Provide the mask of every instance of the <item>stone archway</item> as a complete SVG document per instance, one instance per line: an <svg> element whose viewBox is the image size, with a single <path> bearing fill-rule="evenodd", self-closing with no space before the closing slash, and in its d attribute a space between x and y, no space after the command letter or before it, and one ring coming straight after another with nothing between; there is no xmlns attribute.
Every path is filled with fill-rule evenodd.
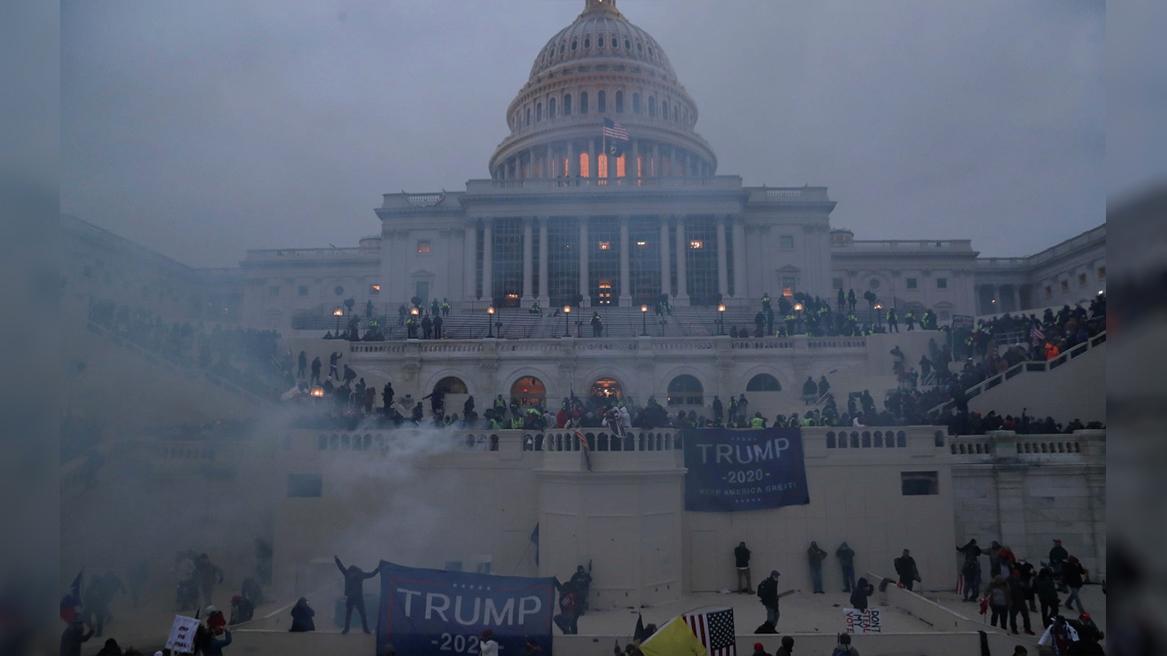
<svg viewBox="0 0 1167 656"><path fill-rule="evenodd" d="M510 398L521 406L533 406L546 407L546 387L542 380L534 376L522 376L513 383L510 390Z"/></svg>

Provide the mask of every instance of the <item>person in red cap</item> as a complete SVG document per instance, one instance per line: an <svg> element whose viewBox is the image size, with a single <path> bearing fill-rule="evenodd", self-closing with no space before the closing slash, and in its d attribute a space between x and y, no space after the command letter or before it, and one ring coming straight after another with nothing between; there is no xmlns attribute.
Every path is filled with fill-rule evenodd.
<svg viewBox="0 0 1167 656"><path fill-rule="evenodd" d="M759 642L754 644L753 649L751 656L772 656L767 652L766 652L762 643Z"/></svg>

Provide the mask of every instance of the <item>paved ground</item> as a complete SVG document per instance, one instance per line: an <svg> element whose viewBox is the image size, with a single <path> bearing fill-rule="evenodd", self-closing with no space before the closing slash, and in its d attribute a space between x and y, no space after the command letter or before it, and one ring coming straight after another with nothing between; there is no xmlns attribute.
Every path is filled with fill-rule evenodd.
<svg viewBox="0 0 1167 656"><path fill-rule="evenodd" d="M779 633L837 633L842 630L843 620L842 607L849 606L847 594L840 593L812 594L800 593L783 598L780 603L780 616L777 628ZM765 611L754 594L732 594L702 593L687 596L681 601L641 610L645 623L662 624L673 617L687 611L705 607L731 606L734 610L736 630L740 634L752 633L765 619ZM637 611L632 609L590 612L579 621L580 634L614 635L631 634L636 624ZM927 624L898 610L881 607L884 632L916 632L932 630ZM878 593L871 598L874 603L878 598Z"/></svg>

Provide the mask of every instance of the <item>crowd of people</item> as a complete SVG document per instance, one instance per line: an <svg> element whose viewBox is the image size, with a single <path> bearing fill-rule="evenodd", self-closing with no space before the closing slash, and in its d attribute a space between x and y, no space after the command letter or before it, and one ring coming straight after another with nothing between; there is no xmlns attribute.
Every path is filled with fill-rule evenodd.
<svg viewBox="0 0 1167 656"><path fill-rule="evenodd" d="M1100 654L1103 635L1086 610L1079 594L1088 580L1088 573L1078 558L1067 551L1059 538L1054 540L1047 559L1035 565L1006 546L994 541L983 551L974 539L955 549L963 556L960 591L965 602L979 603L980 614L989 616L990 625L1019 635L1019 624L1027 635L1034 635L1030 613L1038 613L1043 629L1038 645L1053 647L1056 654ZM981 564L981 555L988 556L989 566L986 578ZM1076 618L1068 618L1059 611L1077 612ZM1064 600L1059 597L1060 593L1068 593Z"/></svg>
<svg viewBox="0 0 1167 656"><path fill-rule="evenodd" d="M93 300L89 307L89 321L116 336L182 366L205 370L262 395L272 397L287 389L293 382L290 355L280 346L280 334L276 331L214 325L210 327L200 323L166 321L146 308L132 308L109 301Z"/></svg>

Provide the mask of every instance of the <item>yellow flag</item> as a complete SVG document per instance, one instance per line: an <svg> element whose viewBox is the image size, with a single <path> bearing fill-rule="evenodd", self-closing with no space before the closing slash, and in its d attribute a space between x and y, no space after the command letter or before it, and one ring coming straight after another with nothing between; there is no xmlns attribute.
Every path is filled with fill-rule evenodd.
<svg viewBox="0 0 1167 656"><path fill-rule="evenodd" d="M676 617L666 624L639 646L644 656L708 656L705 648L696 637L690 628L680 617Z"/></svg>

